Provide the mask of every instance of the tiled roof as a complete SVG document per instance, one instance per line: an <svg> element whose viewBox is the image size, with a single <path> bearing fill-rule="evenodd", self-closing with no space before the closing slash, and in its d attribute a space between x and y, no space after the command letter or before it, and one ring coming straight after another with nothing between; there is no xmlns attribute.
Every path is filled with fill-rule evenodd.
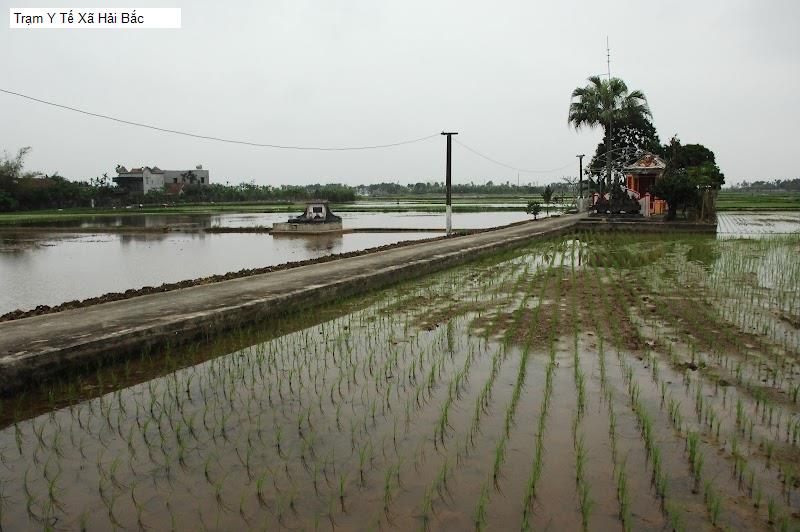
<svg viewBox="0 0 800 532"><path fill-rule="evenodd" d="M657 155L650 153L646 153L633 163L624 168L625 171L637 171L660 170L664 170L666 167L666 163Z"/></svg>

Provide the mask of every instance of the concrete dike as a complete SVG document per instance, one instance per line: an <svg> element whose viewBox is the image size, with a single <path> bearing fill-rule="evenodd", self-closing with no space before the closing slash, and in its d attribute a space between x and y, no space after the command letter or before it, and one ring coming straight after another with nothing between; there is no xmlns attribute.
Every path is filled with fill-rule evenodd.
<svg viewBox="0 0 800 532"><path fill-rule="evenodd" d="M716 234L717 230L717 223L711 223L682 221L666 221L654 218L619 218L600 216L590 216L577 223L576 228L580 230L597 231L612 231L658 233L693 233Z"/></svg>
<svg viewBox="0 0 800 532"><path fill-rule="evenodd" d="M577 214L539 220L475 234L419 243L354 257L158 293L36 316L0 322L0 394L7 395L31 382L103 359L124 357L169 344L173 345L212 335L240 326L263 321L339 298L378 288L460 264L490 253L522 246L534 239L572 231L587 215Z"/></svg>

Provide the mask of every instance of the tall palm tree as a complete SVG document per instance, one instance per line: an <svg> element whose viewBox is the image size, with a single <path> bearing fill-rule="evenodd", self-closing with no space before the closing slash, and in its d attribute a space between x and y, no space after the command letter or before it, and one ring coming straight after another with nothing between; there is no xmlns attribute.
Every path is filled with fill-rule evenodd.
<svg viewBox="0 0 800 532"><path fill-rule="evenodd" d="M606 184L609 188L611 184L611 150L610 141L613 128L622 126L639 118L652 117L646 98L642 92L638 90L629 91L624 81L618 78L603 79L599 76L593 76L588 78L589 83L584 87L577 87L572 94L572 100L569 107L568 123L578 130L584 127L593 128L600 125L604 130L604 143L606 147Z"/></svg>

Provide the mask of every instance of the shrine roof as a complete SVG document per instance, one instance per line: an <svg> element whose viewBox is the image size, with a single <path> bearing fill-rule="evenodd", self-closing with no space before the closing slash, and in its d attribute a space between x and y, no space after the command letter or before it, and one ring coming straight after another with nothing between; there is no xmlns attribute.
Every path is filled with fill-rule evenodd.
<svg viewBox="0 0 800 532"><path fill-rule="evenodd" d="M635 162L624 167L623 171L637 173L662 172L666 167L666 162L657 155L648 152L639 157Z"/></svg>

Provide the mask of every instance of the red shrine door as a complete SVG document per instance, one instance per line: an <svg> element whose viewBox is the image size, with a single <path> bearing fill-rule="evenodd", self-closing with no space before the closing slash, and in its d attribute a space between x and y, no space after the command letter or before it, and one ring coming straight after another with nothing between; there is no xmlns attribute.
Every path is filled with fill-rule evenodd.
<svg viewBox="0 0 800 532"><path fill-rule="evenodd" d="M651 175L639 175L637 181L637 192L643 196L648 193L652 194L651 190L655 184L655 176Z"/></svg>

